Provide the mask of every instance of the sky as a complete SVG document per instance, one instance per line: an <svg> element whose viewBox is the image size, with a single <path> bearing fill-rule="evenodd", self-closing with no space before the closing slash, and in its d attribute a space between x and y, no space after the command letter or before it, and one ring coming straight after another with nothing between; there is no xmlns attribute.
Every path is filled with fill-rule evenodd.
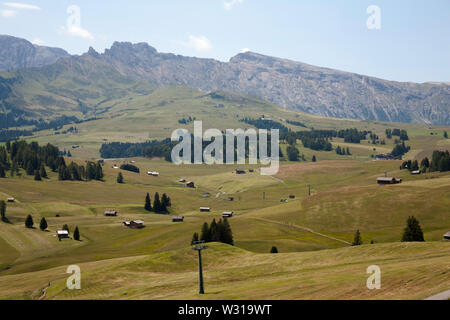
<svg viewBox="0 0 450 320"><path fill-rule="evenodd" d="M325 67L368 75L390 80L419 82L436 81L450 82L450 1L446 0L212 0L119 0L113 1L93 0L42 0L13 2L0 0L0 33L23 38L37 44L62 48L73 54L83 54L91 46L100 53L111 46L114 41L147 42L159 51L226 61L240 52L250 51Z"/></svg>

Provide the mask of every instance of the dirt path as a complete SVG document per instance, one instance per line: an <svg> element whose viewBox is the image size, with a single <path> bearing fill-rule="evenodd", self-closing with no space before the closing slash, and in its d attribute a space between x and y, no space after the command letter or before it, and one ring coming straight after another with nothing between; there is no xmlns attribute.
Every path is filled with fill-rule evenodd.
<svg viewBox="0 0 450 320"><path fill-rule="evenodd" d="M254 219L266 222L285 226L298 229L304 231L323 237L349 245L353 245L350 242L320 233L308 228L300 226L293 224L280 222L262 218L252 218Z"/></svg>
<svg viewBox="0 0 450 320"><path fill-rule="evenodd" d="M440 293L432 296L425 299L423 300L450 300L450 290L446 290L448 291L442 292Z"/></svg>
<svg viewBox="0 0 450 320"><path fill-rule="evenodd" d="M47 286L42 289L42 293L40 297L39 296L38 300L44 300L46 296L46 292L49 287L50 287L51 283L50 282Z"/></svg>

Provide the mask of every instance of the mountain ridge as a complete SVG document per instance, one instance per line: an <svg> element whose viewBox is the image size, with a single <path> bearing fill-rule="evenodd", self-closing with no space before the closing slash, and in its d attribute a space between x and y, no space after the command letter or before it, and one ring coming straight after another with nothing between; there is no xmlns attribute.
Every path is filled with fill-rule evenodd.
<svg viewBox="0 0 450 320"><path fill-rule="evenodd" d="M253 95L286 108L323 116L354 119L450 125L450 85L443 83L430 83L396 82L334 69L319 67L296 61L268 56L253 52L239 53L227 62L210 59L190 57L168 53L161 53L147 43L115 42L111 47L100 54L91 47L87 52L79 56L62 56L57 61L75 61L80 64L88 63L90 68L109 66L130 81L144 81L154 86L159 87L175 84L195 88L207 92L221 90ZM40 66L44 73L49 66Z"/></svg>

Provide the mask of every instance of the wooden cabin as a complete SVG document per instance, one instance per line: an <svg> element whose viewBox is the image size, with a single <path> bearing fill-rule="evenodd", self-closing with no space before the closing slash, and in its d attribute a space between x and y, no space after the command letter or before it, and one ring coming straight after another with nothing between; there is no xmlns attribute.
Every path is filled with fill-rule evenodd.
<svg viewBox="0 0 450 320"><path fill-rule="evenodd" d="M14 202L15 202L15 198L11 197L12 198L8 198L7 201L7 202L11 202L9 203Z"/></svg>
<svg viewBox="0 0 450 320"><path fill-rule="evenodd" d="M190 181L191 182L187 182L185 186L189 188L195 188L195 186L194 182Z"/></svg>
<svg viewBox="0 0 450 320"><path fill-rule="evenodd" d="M68 239L69 237L69 232L66 230L59 230L57 231L56 232L57 236L59 240L64 239Z"/></svg>
<svg viewBox="0 0 450 320"><path fill-rule="evenodd" d="M414 175L420 175L421 173L421 171L419 170L414 170L416 171L412 171L411 174Z"/></svg>
<svg viewBox="0 0 450 320"><path fill-rule="evenodd" d="M200 212L211 212L211 208L207 207L200 207Z"/></svg>
<svg viewBox="0 0 450 320"><path fill-rule="evenodd" d="M289 195L290 200L291 199L295 199L295 195Z"/></svg>
<svg viewBox="0 0 450 320"><path fill-rule="evenodd" d="M380 185L394 184L398 184L402 182L402 179L397 179L393 177L381 177L377 178L377 183Z"/></svg>
<svg viewBox="0 0 450 320"><path fill-rule="evenodd" d="M117 216L118 214L118 212L114 210L108 210L104 212L104 215L107 216Z"/></svg>
<svg viewBox="0 0 450 320"><path fill-rule="evenodd" d="M125 221L123 224L127 227L134 229L143 228L144 226L144 222L141 220L133 220L131 221Z"/></svg>
<svg viewBox="0 0 450 320"><path fill-rule="evenodd" d="M235 173L236 171L236 174L244 174L247 172L245 170L241 169L236 169Z"/></svg>
<svg viewBox="0 0 450 320"><path fill-rule="evenodd" d="M231 211L225 211L227 212L223 212L222 215L223 218L231 218L233 216L233 212Z"/></svg>
<svg viewBox="0 0 450 320"><path fill-rule="evenodd" d="M186 180L184 179L179 179L178 183L179 182L182 183L186 183Z"/></svg>
<svg viewBox="0 0 450 320"><path fill-rule="evenodd" d="M172 222L184 222L184 216L173 216L172 218Z"/></svg>
<svg viewBox="0 0 450 320"><path fill-rule="evenodd" d="M446 240L450 240L450 231L448 232L445 234L444 233L443 239Z"/></svg>

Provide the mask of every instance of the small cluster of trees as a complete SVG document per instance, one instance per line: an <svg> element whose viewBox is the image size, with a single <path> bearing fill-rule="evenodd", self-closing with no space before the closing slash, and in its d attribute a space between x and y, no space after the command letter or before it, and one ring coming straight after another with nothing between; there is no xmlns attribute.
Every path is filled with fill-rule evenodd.
<svg viewBox="0 0 450 320"><path fill-rule="evenodd" d="M200 237L198 233L194 233L191 243L192 244L198 241L211 242L219 242L231 245L234 245L234 242L231 227L226 217L224 220L220 219L218 223L214 218L210 225L206 222L203 224Z"/></svg>
<svg viewBox="0 0 450 320"><path fill-rule="evenodd" d="M287 127L280 123L276 121L270 120L256 119L246 118L245 118L240 120L240 122L243 122L253 126L257 128L258 129L264 129L268 130L273 129L278 129L280 133L286 133L290 130Z"/></svg>
<svg viewBox="0 0 450 320"><path fill-rule="evenodd" d="M34 224L33 218L32 215L28 215L25 220L25 227L31 229L33 228ZM44 231L48 228L48 224L45 218L46 217L42 217L39 224L40 231ZM80 233L78 226L76 226L73 236L76 241L80 241L81 238ZM69 228L67 224L63 224L62 230L65 230L70 233L70 232Z"/></svg>
<svg viewBox="0 0 450 320"><path fill-rule="evenodd" d="M342 147L342 148L338 145L336 149L336 153L339 155L351 155L350 151L348 147L346 148Z"/></svg>
<svg viewBox="0 0 450 320"><path fill-rule="evenodd" d="M101 181L104 176L101 164L98 162L92 162L90 161L86 162L86 166L80 165L72 161L67 167L64 158L60 158L58 168L58 179L64 181L64 180L85 181L97 180Z"/></svg>
<svg viewBox="0 0 450 320"><path fill-rule="evenodd" d="M411 161L412 160L404 161L400 167L400 169L407 169L410 171L415 171L420 169L422 173L429 172L438 172L436 171L443 172L450 171L450 155L449 151L433 151L431 162L426 156L420 163L420 168L417 160Z"/></svg>
<svg viewBox="0 0 450 320"><path fill-rule="evenodd" d="M122 164L120 167L121 170L129 171L131 172L140 173L140 169L136 166L131 164Z"/></svg>
<svg viewBox="0 0 450 320"><path fill-rule="evenodd" d="M393 138L391 137L393 136L397 136L401 139L399 140L405 141L409 140L409 138L406 130L400 129L394 128L396 129L387 129L385 130L386 136L389 139Z"/></svg>
<svg viewBox="0 0 450 320"><path fill-rule="evenodd" d="M196 117L193 117L189 116L188 118L185 118L178 120L179 125L180 124L188 124L196 120Z"/></svg>
<svg viewBox="0 0 450 320"><path fill-rule="evenodd" d="M163 193L162 197L160 198L159 194L157 191L154 196L153 206L152 207L151 200L149 193L148 192L145 198L145 203L144 207L146 211L148 211L158 213L166 214L169 212L168 208L171 207L171 201L170 197L165 194L167 193Z"/></svg>
<svg viewBox="0 0 450 320"><path fill-rule="evenodd" d="M394 157L401 159L403 155L410 151L410 146L406 146L404 142L404 140L401 144L397 144L393 149L391 153Z"/></svg>

